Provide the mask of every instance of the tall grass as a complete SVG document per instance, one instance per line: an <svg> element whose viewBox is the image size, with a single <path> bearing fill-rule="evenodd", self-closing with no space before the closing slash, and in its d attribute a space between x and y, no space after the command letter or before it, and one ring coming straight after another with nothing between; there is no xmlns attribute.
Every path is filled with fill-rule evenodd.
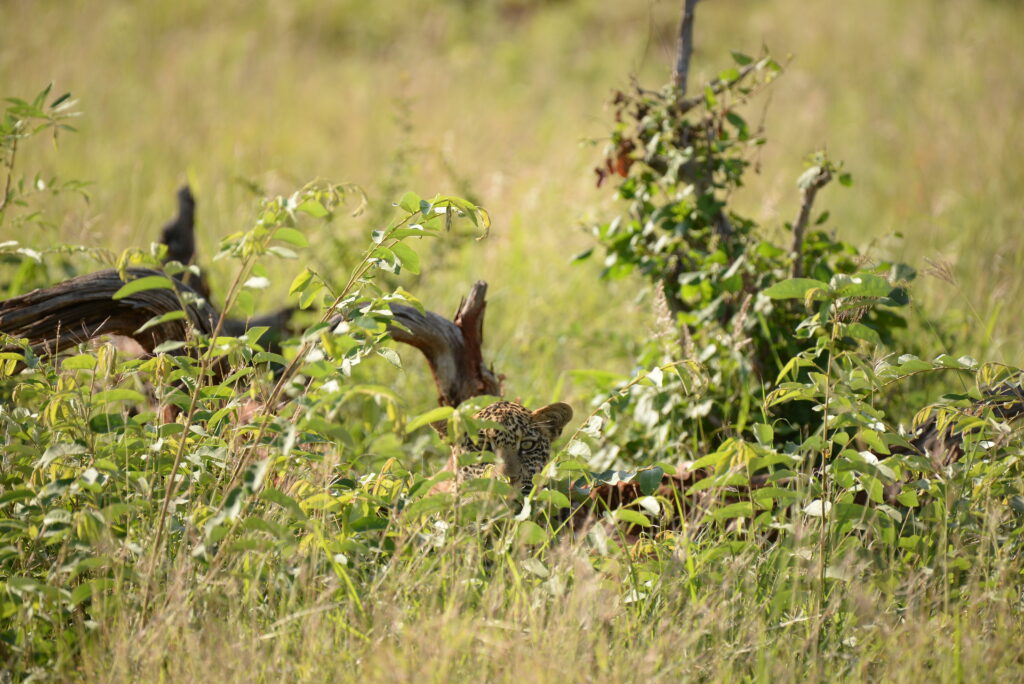
<svg viewBox="0 0 1024 684"><path fill-rule="evenodd" d="M219 237L252 223L249 184L277 193L317 176L362 184L374 202L366 218L319 229L305 258L318 270L344 273L391 201L381 190L412 187L471 196L495 217L491 238L481 241L449 239L423 250L424 275L404 284L432 309L453 309L469 282L483 277L491 283L486 355L508 379L508 394L532 404L557 398L588 402L591 388L576 368L628 373L654 321L650 302L634 283L600 284L595 264L570 264L571 255L593 245L583 226L608 210L608 192L594 188L597 149L584 141L607 134L604 101L633 74L654 86L668 74L678 3L536 2L291 2L41 3L13 0L0 6L0 83L5 93L31 93L50 80L81 97L81 135L64 138L58 151L37 146L22 159L29 170L93 180L90 203L59 197L46 207L52 225L33 235L0 235L39 249L60 241L108 247L145 246L173 211L173 190L188 177L199 200L202 262L209 264ZM149 611L132 592L109 591L73 626L74 644L55 639L59 678L93 681L227 680L570 681L879 679L889 681L1012 679L1021 669L1020 560L1001 550L999 528L969 541L988 551L961 568L942 563L910 572L851 555L823 587L800 570L794 548L704 554L713 544L694 529L663 540L654 550L616 548L595 558L568 544L542 556L515 542L504 546L468 527L402 529L390 560L338 566L297 553L254 568L251 556L232 557L216 572L183 552L166 561ZM865 253L938 267L915 288L915 333L931 339L936 353L951 350L1024 365L1013 306L1024 297L1022 271L1024 96L1024 7L990 0L827 3L743 1L700 4L693 83L714 74L733 48L755 53L761 43L794 57L763 113L771 140L738 203L763 225L780 227L797 213L796 177L804 155L823 144L855 174L855 191L826 190L820 201L846 240L863 243ZM378 365L376 383L392 385L412 414L435 403L427 375L410 357L406 374ZM290 266L274 266L264 309L283 299ZM310 463L289 478L325 483L338 464ZM224 293L231 271L214 263L214 291ZM293 581L265 581L288 565ZM383 440L366 447L381 459L388 446ZM341 475L359 477L359 464L346 464ZM415 445L421 461L433 447ZM97 266L78 256L82 271Z"/></svg>
<svg viewBox="0 0 1024 684"><path fill-rule="evenodd" d="M990 574L975 573L962 590L972 598L951 611L929 578L860 577L838 584L819 613L780 587L772 558L745 555L722 559L682 582L684 555L664 561L661 582L649 588L646 601L624 603L615 577L628 571L605 568L599 573L568 549L552 560L543 578L523 572L519 563L497 557L475 539L455 538L416 562L396 566L360 588L366 614L325 598L332 588L311 583L299 595L255 595L228 578L184 604L191 591L184 583L171 583L161 597L169 606L150 622L138 625L134 612L112 599L109 622L88 635L80 676L89 681L189 681L215 679L227 681L461 681L556 682L579 681L808 681L984 681L1016 679L1024 662L1017 646L1024 633L1015 581L1019 566L1011 563ZM174 575L184 577L192 571L183 567Z"/></svg>
<svg viewBox="0 0 1024 684"><path fill-rule="evenodd" d="M578 222L600 214L607 195L593 187L594 150L579 141L606 134L604 101L634 73L647 83L661 83L669 69L676 3L501 3L467 9L462 3L438 2L381 4L370 12L360 3L340 3L327 11L317 3L151 3L143 6L10 2L0 12L0 78L8 92L33 92L47 80L79 94L88 116L81 122L85 135L66 140L59 154L44 151L31 161L33 167L95 181L92 205L55 205L52 212L64 240L105 245L146 244L173 209L173 191L189 170L197 184L206 255L220 235L248 221L246 190L232 179L253 178L273 192L317 176L364 184L379 203L375 189L388 184L398 150L408 151L406 187L471 192L498 218L492 240L457 250L449 271L428 274L417 290L426 301L448 307L467 281L484 276L493 282L493 351L520 392L549 383L564 367L621 366L629 354L594 343L595 332L645 325L628 314L632 293L597 289L590 269L567 265L567 256L590 245ZM699 79L715 74L732 48L754 52L761 43L794 58L766 110L771 142L763 155L763 175L750 184L742 199L765 226L795 217L797 196L792 184L805 154L824 144L855 173L857 192L830 191L824 198L846 238L855 236L878 251L924 266L924 258L953 262L956 284L930 279L918 292L928 311L960 319L957 347L1020 363L1012 315L1001 314L1023 292L1019 269L1022 166L1015 152L1022 144L1020 35L1024 11L1012 2L871 1L841 7L784 0L770 3L746 2L701 6L694 68ZM407 102L412 131L403 134L393 118ZM572 302L569 317L553 302Z"/></svg>

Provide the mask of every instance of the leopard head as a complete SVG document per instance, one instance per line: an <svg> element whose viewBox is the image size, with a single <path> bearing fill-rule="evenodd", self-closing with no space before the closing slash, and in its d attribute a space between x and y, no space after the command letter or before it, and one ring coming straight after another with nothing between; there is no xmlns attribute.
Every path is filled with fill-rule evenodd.
<svg viewBox="0 0 1024 684"><path fill-rule="evenodd" d="M457 472L457 482L484 475L487 465L475 465L457 466L459 458L463 454L489 451L495 454L498 466L497 472L508 478L514 489L527 492L532 488L532 479L543 467L551 457L551 444L558 438L573 415L573 409L566 403L555 403L532 411L521 405L513 402L501 401L486 407L476 414L476 418L500 424L501 428L489 428L482 430L475 440L469 436L453 447L449 466Z"/></svg>

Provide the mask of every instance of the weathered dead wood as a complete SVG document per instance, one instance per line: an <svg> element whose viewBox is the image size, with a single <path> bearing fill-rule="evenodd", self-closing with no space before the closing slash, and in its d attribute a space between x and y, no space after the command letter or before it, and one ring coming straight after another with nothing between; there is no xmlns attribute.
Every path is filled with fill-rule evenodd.
<svg viewBox="0 0 1024 684"><path fill-rule="evenodd" d="M175 218L166 224L161 231L161 241L167 248L165 262L176 261L186 266L192 265L196 259L195 222L195 213L196 203L190 188L187 184L179 189L177 194L178 204L178 212ZM203 274L196 274L190 271L186 271L177 276L178 279L209 300L211 292L208 282Z"/></svg>
<svg viewBox="0 0 1024 684"><path fill-rule="evenodd" d="M147 353L167 340L185 340L188 325L203 333L211 334L219 314L204 301L185 307L186 318L169 321L140 332L139 328L153 317L183 309L175 291L166 288L146 290L118 300L111 298L125 283L114 268L80 276L0 302L0 332L19 338L26 338L36 353L54 354L101 335L118 335L133 338ZM153 269L131 268L126 271L130 280L162 273ZM190 289L182 284L177 284L180 289Z"/></svg>
<svg viewBox="0 0 1024 684"><path fill-rule="evenodd" d="M109 269L80 276L0 302L0 332L27 340L37 354L55 354L102 335L117 335L134 339L148 354L165 341L186 339L188 326L203 334L212 334L219 314L203 299L185 307L186 318L166 322L139 332L140 328L152 318L183 309L175 291L166 288L146 290L115 301L112 297L125 283L114 269ZM392 305L397 325L391 325L390 332L395 340L415 347L423 353L434 376L440 404L454 407L470 397L487 394L501 395L501 378L484 364L482 352L487 283L480 281L474 285L451 321L433 312L421 312L410 306ZM245 322L227 319L222 328L226 335L240 335L249 327L264 326L279 330L285 328L292 309L287 309ZM127 271L129 280L162 273L152 269L132 268ZM195 291L178 281L176 287L184 291Z"/></svg>
<svg viewBox="0 0 1024 684"><path fill-rule="evenodd" d="M398 325L389 326L389 331L393 339L419 349L427 360L437 388L439 404L454 407L469 398L481 395L502 395L502 378L484 364L482 352L487 283L478 280L472 287L468 296L462 301L452 321L432 312L421 312L413 307L402 305L390 305Z"/></svg>
<svg viewBox="0 0 1024 684"><path fill-rule="evenodd" d="M161 231L161 241L167 248L165 262L176 261L186 266L196 264L195 218L196 200L187 183L177 191L178 212L175 218L166 224ZM280 352L280 341L291 335L290 322L296 308L289 306L254 319L244 321L238 319L226 318L222 327L223 332L230 336L237 336L254 327L268 327L269 329L259 340L269 351ZM211 298L211 289L203 272L197 275L191 271L185 271L174 278L196 292L209 302Z"/></svg>

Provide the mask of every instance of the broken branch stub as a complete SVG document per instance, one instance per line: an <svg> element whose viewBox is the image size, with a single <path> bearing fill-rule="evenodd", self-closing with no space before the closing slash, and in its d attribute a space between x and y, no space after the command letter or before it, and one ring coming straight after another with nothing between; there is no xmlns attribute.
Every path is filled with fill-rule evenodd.
<svg viewBox="0 0 1024 684"><path fill-rule="evenodd" d="M178 210L176 217L166 224L161 231L161 241L167 248L165 262L173 260L187 266L196 264L195 214L196 210L196 201L188 183L180 188L177 194ZM250 328L267 326L269 329L259 340L269 351L280 352L280 342L291 334L290 323L296 307L286 306L272 313L248 320L225 318L221 331L228 336L241 336ZM175 280L197 292L208 302L211 298L211 289L203 271L198 274L186 271L175 276Z"/></svg>
<svg viewBox="0 0 1024 684"><path fill-rule="evenodd" d="M394 304L390 307L398 324L389 326L389 331L393 339L417 348L426 358L437 388L439 404L454 407L469 398L481 395L502 395L501 377L485 366L482 353L483 331L487 284L479 280L472 287L468 296L461 303L452 321L432 312L422 312L410 306Z"/></svg>

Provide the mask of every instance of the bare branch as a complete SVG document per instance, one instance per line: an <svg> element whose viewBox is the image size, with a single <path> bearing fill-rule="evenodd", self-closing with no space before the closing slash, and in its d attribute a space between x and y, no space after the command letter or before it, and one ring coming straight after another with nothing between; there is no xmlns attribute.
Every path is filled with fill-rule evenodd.
<svg viewBox="0 0 1024 684"><path fill-rule="evenodd" d="M681 95L686 93L690 59L693 51L693 28L695 7L698 0L684 0L682 17L680 22L676 61L673 76L673 80Z"/></svg>
<svg viewBox="0 0 1024 684"><path fill-rule="evenodd" d="M826 164L818 167L818 172L805 182L801 190L802 200L800 210L793 228L793 241L791 249L793 256L792 277L801 277L803 272L803 266L802 247L804 236L817 192L831 181L832 173Z"/></svg>
<svg viewBox="0 0 1024 684"><path fill-rule="evenodd" d="M716 95L720 94L728 88L741 82L750 74L757 69L758 63L754 62L745 66L739 70L739 74L735 79L729 80L724 80L716 78L709 82L707 87ZM705 102L706 96L703 92L692 97L679 100L677 107L680 114L685 113Z"/></svg>

